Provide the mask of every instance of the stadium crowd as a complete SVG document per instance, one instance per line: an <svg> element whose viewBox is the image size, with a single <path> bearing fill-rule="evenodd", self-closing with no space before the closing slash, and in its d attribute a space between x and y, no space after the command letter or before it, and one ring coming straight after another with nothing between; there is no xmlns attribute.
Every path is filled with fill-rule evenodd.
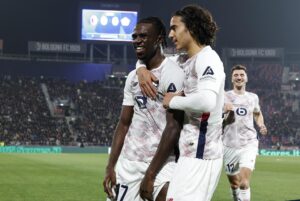
<svg viewBox="0 0 300 201"><path fill-rule="evenodd" d="M73 83L63 79L51 78L45 78L21 77L15 78L8 75L0 77L1 90L0 91L0 101L1 105L0 114L0 141L8 145L96 145L108 146L111 144L112 136L114 130L120 114L123 93L124 79L108 79L104 81L98 81L90 82L82 81L77 83ZM277 64L259 64L254 67L248 67L248 73L249 77L252 81L248 84L247 90L257 93L260 98L260 103L265 119L266 124L269 130L269 134L261 137L261 147L277 147L300 146L300 130L299 125L300 115L298 101L296 101L299 97L295 94L285 94L280 90L281 86L282 66ZM67 100L68 104L68 113L63 113L63 115L53 115L41 86L42 82L48 90L51 104L58 100Z"/></svg>

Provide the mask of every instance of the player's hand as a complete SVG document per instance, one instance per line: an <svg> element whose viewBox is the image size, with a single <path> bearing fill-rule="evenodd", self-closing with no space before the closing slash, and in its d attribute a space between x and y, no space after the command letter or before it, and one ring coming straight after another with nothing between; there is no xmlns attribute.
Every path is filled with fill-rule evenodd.
<svg viewBox="0 0 300 201"><path fill-rule="evenodd" d="M174 96L182 96L185 94L182 92L174 93L168 92L170 93L166 93L164 96L163 103L163 107L166 109L170 108L169 107L170 102Z"/></svg>
<svg viewBox="0 0 300 201"><path fill-rule="evenodd" d="M140 190L140 195L143 200L149 201L153 201L154 182L155 179L146 173L141 183Z"/></svg>
<svg viewBox="0 0 300 201"><path fill-rule="evenodd" d="M259 126L259 131L262 135L266 135L267 133L267 129L265 125L264 124Z"/></svg>
<svg viewBox="0 0 300 201"><path fill-rule="evenodd" d="M157 90L155 86L154 87L153 82L158 82L158 79L149 71L146 68L142 67L140 68L138 68L137 72L139 84L143 95L151 98L152 99L156 99L157 94Z"/></svg>
<svg viewBox="0 0 300 201"><path fill-rule="evenodd" d="M233 111L233 104L231 103L225 103L223 107L224 113L226 114L231 111Z"/></svg>
<svg viewBox="0 0 300 201"><path fill-rule="evenodd" d="M223 129L228 125L234 123L235 121L235 117L234 112L235 111L232 110L228 111L223 120Z"/></svg>
<svg viewBox="0 0 300 201"><path fill-rule="evenodd" d="M113 188L115 188L116 182L116 176L115 172L113 168L107 168L105 177L103 183L104 190L108 197L109 198L113 200L113 198L114 200L116 195L113 192Z"/></svg>

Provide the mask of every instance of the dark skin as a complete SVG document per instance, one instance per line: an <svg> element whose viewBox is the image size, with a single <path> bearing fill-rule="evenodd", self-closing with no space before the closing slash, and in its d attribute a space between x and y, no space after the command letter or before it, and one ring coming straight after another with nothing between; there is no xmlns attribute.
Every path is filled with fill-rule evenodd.
<svg viewBox="0 0 300 201"><path fill-rule="evenodd" d="M143 199L153 200L153 187L156 176L170 155L174 152L174 148L177 143L180 136L180 132L182 128L182 124L183 120L184 112L176 110L167 110L167 124L164 131L156 153L150 164L142 181L140 189L140 194ZM160 193L156 201L165 201L167 192L168 184L166 184Z"/></svg>
<svg viewBox="0 0 300 201"><path fill-rule="evenodd" d="M111 153L109 159L108 164L106 168L106 172L103 183L104 190L110 199L114 198L112 190L115 187L116 183L116 174L114 168L116 164L122 149L124 142L124 140L130 126L134 111L132 106L123 106L121 112L120 119L118 123L113 137Z"/></svg>
<svg viewBox="0 0 300 201"><path fill-rule="evenodd" d="M148 23L141 23L136 26L132 35L133 41L133 45L136 51L137 57L144 62L149 70L156 68L161 64L164 59L164 57L160 50L159 44L161 43L161 37L155 29L152 24ZM109 198L114 198L112 190L116 184L116 174L114 170L116 164L122 149L127 132L131 123L132 118L134 114L133 106L123 106L122 109L119 122L116 128L113 139L111 152L106 170L106 174L103 182L104 190ZM176 144L181 128L183 116L183 112L169 110L171 111L167 111L166 117L167 123L162 135L162 138L166 138L172 142L168 147L167 157L171 154L174 149L174 144ZM141 185L141 197L144 199L148 199L148 191L151 195L149 200L153 200L152 194L153 192L153 185L156 175L152 174L147 171L144 179ZM155 201L165 201L168 185L167 183L162 189L159 194ZM144 192L147 193L147 195L144 195Z"/></svg>

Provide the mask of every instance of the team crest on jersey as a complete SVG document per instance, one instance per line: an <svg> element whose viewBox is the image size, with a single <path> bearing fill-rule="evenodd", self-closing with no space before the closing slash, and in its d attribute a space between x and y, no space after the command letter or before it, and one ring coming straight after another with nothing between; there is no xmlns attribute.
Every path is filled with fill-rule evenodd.
<svg viewBox="0 0 300 201"><path fill-rule="evenodd" d="M245 108L240 108L242 107L236 109L236 111L237 115L242 116L248 115L247 114L247 109Z"/></svg>
<svg viewBox="0 0 300 201"><path fill-rule="evenodd" d="M207 75L214 75L214 72L210 66L208 66L205 70L203 74L202 75L202 76Z"/></svg>
<svg viewBox="0 0 300 201"><path fill-rule="evenodd" d="M174 84L175 83L170 83L169 88L168 86L167 92L176 92L177 90Z"/></svg>
<svg viewBox="0 0 300 201"><path fill-rule="evenodd" d="M144 96L137 96L136 95L135 100L137 103L140 109L145 109L146 107L147 102L147 98Z"/></svg>

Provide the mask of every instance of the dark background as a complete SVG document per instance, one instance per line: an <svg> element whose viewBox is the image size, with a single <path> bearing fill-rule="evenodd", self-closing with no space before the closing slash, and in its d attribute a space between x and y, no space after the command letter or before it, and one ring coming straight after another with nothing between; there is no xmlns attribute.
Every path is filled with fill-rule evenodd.
<svg viewBox="0 0 300 201"><path fill-rule="evenodd" d="M210 10L214 17L220 29L218 33L216 47L218 49L226 47L268 47L299 48L300 42L300 0L211 0L207 1L185 0L138 0L116 1L111 0L110 3L117 2L137 3L140 4L140 10L139 17L144 17L152 15L161 17L168 26L171 13L185 5L193 3L197 3ZM0 39L4 39L4 53L27 53L27 41L68 42L78 42L78 32L79 28L78 15L78 11L80 0L0 0Z"/></svg>

